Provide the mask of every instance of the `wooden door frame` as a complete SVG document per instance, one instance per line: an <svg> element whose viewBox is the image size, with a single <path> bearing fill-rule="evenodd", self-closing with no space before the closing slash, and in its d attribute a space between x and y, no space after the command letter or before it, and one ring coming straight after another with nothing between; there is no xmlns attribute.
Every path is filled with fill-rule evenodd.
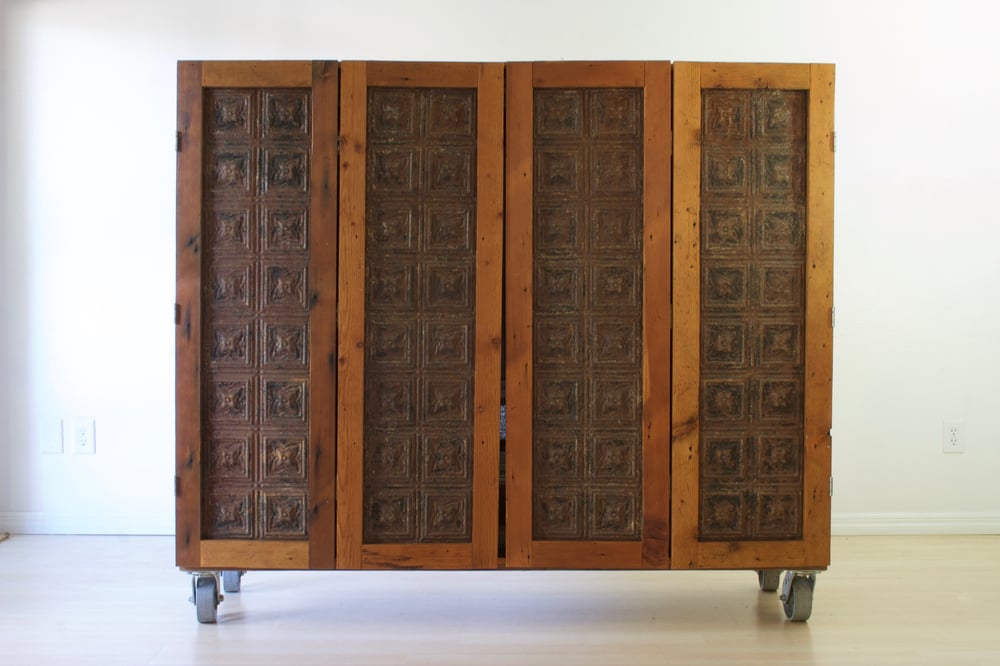
<svg viewBox="0 0 1000 666"><path fill-rule="evenodd" d="M507 64L506 297L506 349L507 449L506 455L507 535L506 566L522 568L666 568L669 564L669 499L670 349L670 235L671 71L670 62L546 62ZM548 87L638 87L643 89L644 146L643 220L643 434L642 457L643 493L642 534L641 541L549 541L533 539L532 522L533 372L532 368L533 288L533 89Z"/></svg>
<svg viewBox="0 0 1000 666"><path fill-rule="evenodd" d="M833 115L834 65L789 65L698 63L674 63L674 241L672 477L672 552L674 568L786 568L823 569L829 564L831 440L833 214ZM806 268L803 532L801 540L699 542L699 494L700 220L701 134L702 90L715 88L808 90L806 237Z"/></svg>
<svg viewBox="0 0 1000 666"><path fill-rule="evenodd" d="M335 554L334 530L335 428L336 373L335 358L337 155L339 68L337 63L299 61L277 62L212 62L186 61L178 63L177 255L175 439L176 443L176 565L188 569L333 569ZM308 540L264 540L202 539L203 486L202 471L202 315L203 161L204 157L203 100L205 89L218 87L247 88L310 88L312 92L312 162L310 176L310 247L308 283L310 325L309 342L310 361L308 406L310 443L308 466Z"/></svg>
<svg viewBox="0 0 1000 666"><path fill-rule="evenodd" d="M340 258L338 452L337 496L340 509L337 519L338 568L430 568L435 569L496 568L498 560L499 434L503 188L503 64L444 63L343 62L341 67L342 87L340 186ZM476 302L472 538L470 543L363 544L364 484L365 253L367 102L368 88L379 87L456 87L477 89Z"/></svg>

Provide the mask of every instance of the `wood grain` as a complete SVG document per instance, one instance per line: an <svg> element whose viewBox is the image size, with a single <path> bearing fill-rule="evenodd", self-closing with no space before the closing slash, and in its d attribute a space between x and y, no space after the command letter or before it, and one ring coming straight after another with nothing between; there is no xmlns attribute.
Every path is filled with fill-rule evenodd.
<svg viewBox="0 0 1000 666"><path fill-rule="evenodd" d="M473 544L365 544L362 553L362 567L369 569L409 569L432 570L467 569L474 558Z"/></svg>
<svg viewBox="0 0 1000 666"><path fill-rule="evenodd" d="M670 333L671 175L671 69L669 63L647 63L645 69L644 119L643 252L643 439L642 462L643 488L642 567L663 568L669 566L670 428Z"/></svg>
<svg viewBox="0 0 1000 666"><path fill-rule="evenodd" d="M586 569L590 570L607 569L637 569L643 567L643 542L585 541L570 541L566 542L537 540L532 543L532 564L533 568L558 569Z"/></svg>
<svg viewBox="0 0 1000 666"><path fill-rule="evenodd" d="M304 541L221 540L207 540L202 543L200 562L196 568L218 570L246 570L265 569L285 570L310 568L309 553L309 543Z"/></svg>
<svg viewBox="0 0 1000 666"><path fill-rule="evenodd" d="M175 447L177 487L176 505L176 565L188 567L198 566L201 529L201 368L202 148L202 67L198 62L180 62L178 66L178 104L177 129L180 134L180 148L177 154L176 293L178 318L175 331Z"/></svg>
<svg viewBox="0 0 1000 666"><path fill-rule="evenodd" d="M532 503L531 499L533 386L532 365L532 304L533 300L532 227L533 214L532 199L532 124L533 110L532 66L528 63L507 64L506 81L506 340L506 403L507 425L506 456L506 567L525 568L532 565Z"/></svg>
<svg viewBox="0 0 1000 666"><path fill-rule="evenodd" d="M759 64L737 63L702 63L700 67L701 71L701 84L703 88L757 89L762 88L801 90L810 88L810 66L802 64Z"/></svg>
<svg viewBox="0 0 1000 666"><path fill-rule="evenodd" d="M398 62L368 62L366 66L367 70L367 82L368 86L387 87L450 87L473 88L479 86L482 66L476 63Z"/></svg>
<svg viewBox="0 0 1000 666"><path fill-rule="evenodd" d="M808 560L828 564L831 504L830 481L832 470L832 362L833 254L834 154L833 149L835 68L831 65L812 65L809 94L808 165L807 194L805 366L805 471L804 522L805 538L810 550Z"/></svg>
<svg viewBox="0 0 1000 666"><path fill-rule="evenodd" d="M338 389L337 446L337 568L360 569L362 562L364 389L364 302L366 123L367 92L365 63L342 63L341 68L341 142L339 201Z"/></svg>
<svg viewBox="0 0 1000 666"><path fill-rule="evenodd" d="M502 65L484 64L479 67L477 104L476 231L476 317L475 346L473 511L471 568L496 568L498 555L500 447L499 428L500 384L501 380L503 231L503 155L504 71Z"/></svg>
<svg viewBox="0 0 1000 666"><path fill-rule="evenodd" d="M643 87L646 80L646 63L639 61L608 61L604 62L539 62L533 64L532 83L535 88L623 87ZM669 62L660 64L669 66Z"/></svg>
<svg viewBox="0 0 1000 666"><path fill-rule="evenodd" d="M313 82L313 64L309 61L207 61L202 64L203 86L207 88L218 87L310 87Z"/></svg>
<svg viewBox="0 0 1000 666"><path fill-rule="evenodd" d="M310 425L309 496L311 504L308 519L309 567L329 569L335 567L336 411L337 231L337 151L338 139L339 67L337 63L317 62L313 64L312 98L312 159L311 172L309 286L310 310L309 348L311 352L309 405Z"/></svg>

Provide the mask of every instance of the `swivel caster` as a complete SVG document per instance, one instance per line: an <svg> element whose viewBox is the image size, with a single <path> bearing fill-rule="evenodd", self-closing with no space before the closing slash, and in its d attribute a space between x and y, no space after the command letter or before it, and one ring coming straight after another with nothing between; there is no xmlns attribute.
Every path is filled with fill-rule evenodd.
<svg viewBox="0 0 1000 666"><path fill-rule="evenodd" d="M816 573L790 571L786 573L782 587L781 599L786 617L792 621L803 622L809 619L812 609L813 596L816 580Z"/></svg>
<svg viewBox="0 0 1000 666"><path fill-rule="evenodd" d="M763 569L757 571L759 587L761 591L768 592L776 592L780 584L781 570L775 569Z"/></svg>
<svg viewBox="0 0 1000 666"><path fill-rule="evenodd" d="M219 585L217 575L212 572L197 572L192 575L192 596L190 600L196 607L197 622L211 624L217 622L217 608L223 597L219 592Z"/></svg>
<svg viewBox="0 0 1000 666"><path fill-rule="evenodd" d="M229 593L239 593L241 590L241 579L245 572L236 570L224 570L222 573L222 583L224 592Z"/></svg>

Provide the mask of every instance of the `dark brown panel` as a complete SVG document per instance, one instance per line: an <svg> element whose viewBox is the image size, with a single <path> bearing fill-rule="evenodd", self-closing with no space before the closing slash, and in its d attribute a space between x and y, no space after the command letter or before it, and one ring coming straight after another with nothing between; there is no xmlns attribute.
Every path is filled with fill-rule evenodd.
<svg viewBox="0 0 1000 666"><path fill-rule="evenodd" d="M302 88L249 89L215 88L204 92L205 157L203 191L204 224L203 369L204 495L203 538L302 539L307 538L309 434L309 235L311 136L311 91Z"/></svg>
<svg viewBox="0 0 1000 666"><path fill-rule="evenodd" d="M469 543L472 538L474 339L476 316L476 175L477 97L474 88L394 88L372 87L368 90L365 292L364 542L372 544L403 543Z"/></svg>
<svg viewBox="0 0 1000 666"><path fill-rule="evenodd" d="M803 516L803 346L805 322L805 187L807 94L802 91L746 90L703 90L702 118L701 227L700 534L701 540L792 539L801 537Z"/></svg>
<svg viewBox="0 0 1000 666"><path fill-rule="evenodd" d="M534 216L533 354L534 432L532 532L536 540L640 540L642 532L642 394L643 269L642 256L643 200L643 94L639 88L555 88L534 90Z"/></svg>

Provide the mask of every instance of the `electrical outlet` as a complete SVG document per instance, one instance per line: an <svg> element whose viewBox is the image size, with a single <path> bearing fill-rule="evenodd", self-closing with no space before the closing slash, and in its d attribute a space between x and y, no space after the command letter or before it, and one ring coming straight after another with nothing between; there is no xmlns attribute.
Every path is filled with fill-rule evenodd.
<svg viewBox="0 0 1000 666"><path fill-rule="evenodd" d="M95 424L93 420L87 419L73 419L71 427L71 447L73 452L77 454L96 454L95 429Z"/></svg>
<svg viewBox="0 0 1000 666"><path fill-rule="evenodd" d="M943 434L942 445L944 453L964 453L964 423L960 421L945 421L943 424Z"/></svg>

